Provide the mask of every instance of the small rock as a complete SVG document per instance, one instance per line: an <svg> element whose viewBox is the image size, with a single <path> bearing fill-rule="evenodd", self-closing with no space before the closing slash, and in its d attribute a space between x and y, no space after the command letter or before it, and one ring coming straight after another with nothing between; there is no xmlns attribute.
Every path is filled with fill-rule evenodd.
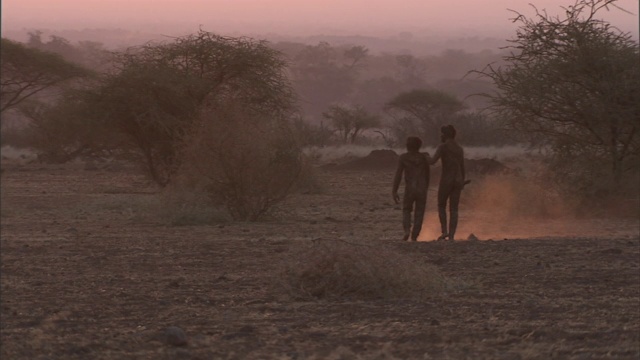
<svg viewBox="0 0 640 360"><path fill-rule="evenodd" d="M602 250L601 253L604 254L613 254L615 255L622 254L623 251L621 249L615 248L608 248L610 249Z"/></svg>
<svg viewBox="0 0 640 360"><path fill-rule="evenodd" d="M87 171L95 171L99 169L96 165L95 163L91 162L87 162L84 167L84 170Z"/></svg>
<svg viewBox="0 0 640 360"><path fill-rule="evenodd" d="M174 326L170 326L165 330L164 335L164 339L165 343L170 345L177 346L183 346L187 345L187 337L185 332L181 328Z"/></svg>
<svg viewBox="0 0 640 360"><path fill-rule="evenodd" d="M480 239L472 233L468 236L467 240L470 241L477 241Z"/></svg>
<svg viewBox="0 0 640 360"><path fill-rule="evenodd" d="M179 288L184 281L185 279L182 277L178 277L180 278L175 278L170 281L167 286L173 288Z"/></svg>
<svg viewBox="0 0 640 360"><path fill-rule="evenodd" d="M191 359L192 357L190 353L187 349L182 348L178 348L177 350L176 348L172 358L175 359Z"/></svg>
<svg viewBox="0 0 640 360"><path fill-rule="evenodd" d="M241 327L238 332L247 334L256 332L257 329L254 326L250 325L245 325Z"/></svg>

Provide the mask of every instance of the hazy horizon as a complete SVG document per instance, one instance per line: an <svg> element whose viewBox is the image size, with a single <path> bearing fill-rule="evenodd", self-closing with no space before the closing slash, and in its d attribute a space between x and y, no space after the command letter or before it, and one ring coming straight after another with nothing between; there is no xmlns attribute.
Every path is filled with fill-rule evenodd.
<svg viewBox="0 0 640 360"><path fill-rule="evenodd" d="M530 2L540 10L545 9L551 14L559 14L562 6L571 5L574 1L544 0L434 0L428 2L420 0L325 0L321 1L269 0L85 0L81 2L70 0L4 0L2 4L2 33L39 30L51 30L116 29L168 35L173 35L196 31L200 27L206 30L220 33L248 35L263 34L274 34L291 37L316 35L387 36L402 33L418 36L449 37L461 36L508 37L514 34L516 27L510 20L515 15L509 9L531 16L535 13ZM602 11L599 15L621 30L629 33L638 39L638 12L639 2L635 0L621 0L616 4L633 14L626 13L615 8Z"/></svg>

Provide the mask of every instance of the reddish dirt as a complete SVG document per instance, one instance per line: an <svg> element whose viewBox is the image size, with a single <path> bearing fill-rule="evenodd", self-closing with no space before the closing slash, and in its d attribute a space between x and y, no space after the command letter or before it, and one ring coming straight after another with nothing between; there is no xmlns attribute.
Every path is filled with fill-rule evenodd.
<svg viewBox="0 0 640 360"><path fill-rule="evenodd" d="M274 220L257 223L229 222L195 226L169 226L155 214L157 190L128 167L102 168L91 172L75 166L45 166L34 164L6 169L2 175L1 262L1 359L484 359L639 359L640 353L640 241L635 220L631 222L632 232L607 238L582 236L496 241L423 242L409 243L399 241L401 214L390 202L389 190L392 173L377 172L319 171L322 192L294 195ZM314 239L362 240L434 264L447 276L467 282L470 286L420 299L301 301L289 300L275 285L291 248ZM189 339L186 347L169 345L159 334L170 325L182 328Z"/></svg>

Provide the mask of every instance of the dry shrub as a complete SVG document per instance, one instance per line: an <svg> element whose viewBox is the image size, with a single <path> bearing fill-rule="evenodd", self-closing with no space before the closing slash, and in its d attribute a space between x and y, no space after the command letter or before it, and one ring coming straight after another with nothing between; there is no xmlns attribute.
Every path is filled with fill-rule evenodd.
<svg viewBox="0 0 640 360"><path fill-rule="evenodd" d="M292 298L301 300L320 299L370 299L412 297L418 297L441 292L456 286L455 282L445 277L432 265L417 261L408 255L399 253L390 248L363 244L355 244L342 241L318 240L309 245L296 249L287 258L279 283Z"/></svg>
<svg viewBox="0 0 640 360"><path fill-rule="evenodd" d="M196 188L187 188L175 183L170 185L160 194L159 203L159 217L166 223L173 226L181 226L204 225L229 221L228 215L223 208L210 203L207 199L205 192Z"/></svg>
<svg viewBox="0 0 640 360"><path fill-rule="evenodd" d="M311 159L307 156L303 155L300 171L298 178L293 188L296 193L311 194L319 194L324 193L326 189L324 185L320 180L317 174L317 168L313 164Z"/></svg>
<svg viewBox="0 0 640 360"><path fill-rule="evenodd" d="M286 116L278 113L267 114L244 107L240 103L228 102L207 109L189 135L184 150L184 159L181 171L182 176L197 181L211 203L223 205L234 219L254 221L259 219L289 195L300 176L303 163L301 150L296 141Z"/></svg>

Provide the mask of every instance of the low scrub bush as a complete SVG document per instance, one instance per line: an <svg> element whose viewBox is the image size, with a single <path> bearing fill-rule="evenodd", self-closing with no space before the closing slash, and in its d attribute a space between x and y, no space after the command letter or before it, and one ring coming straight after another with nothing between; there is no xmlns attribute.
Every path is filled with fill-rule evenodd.
<svg viewBox="0 0 640 360"><path fill-rule="evenodd" d="M441 274L439 270L432 265L417 261L408 255L399 253L388 248L376 245L354 244L341 241L317 240L310 245L295 249L285 263L279 283L292 298L301 300L322 299L370 299L412 297L420 297L459 287L452 281Z"/></svg>
<svg viewBox="0 0 640 360"><path fill-rule="evenodd" d="M181 226L204 225L229 221L229 216L222 207L213 205L202 195L205 191L199 191L193 188L186 188L177 183L171 184L164 189L159 198L160 218L166 223L172 226Z"/></svg>
<svg viewBox="0 0 640 360"><path fill-rule="evenodd" d="M293 190L301 175L303 168L302 150L298 145L286 115L275 113L267 114L254 111L231 101L209 108L188 136L184 149L184 159L181 171L183 176L197 182L208 200L213 204L223 205L234 220L253 221L261 219L275 206L285 199Z"/></svg>

